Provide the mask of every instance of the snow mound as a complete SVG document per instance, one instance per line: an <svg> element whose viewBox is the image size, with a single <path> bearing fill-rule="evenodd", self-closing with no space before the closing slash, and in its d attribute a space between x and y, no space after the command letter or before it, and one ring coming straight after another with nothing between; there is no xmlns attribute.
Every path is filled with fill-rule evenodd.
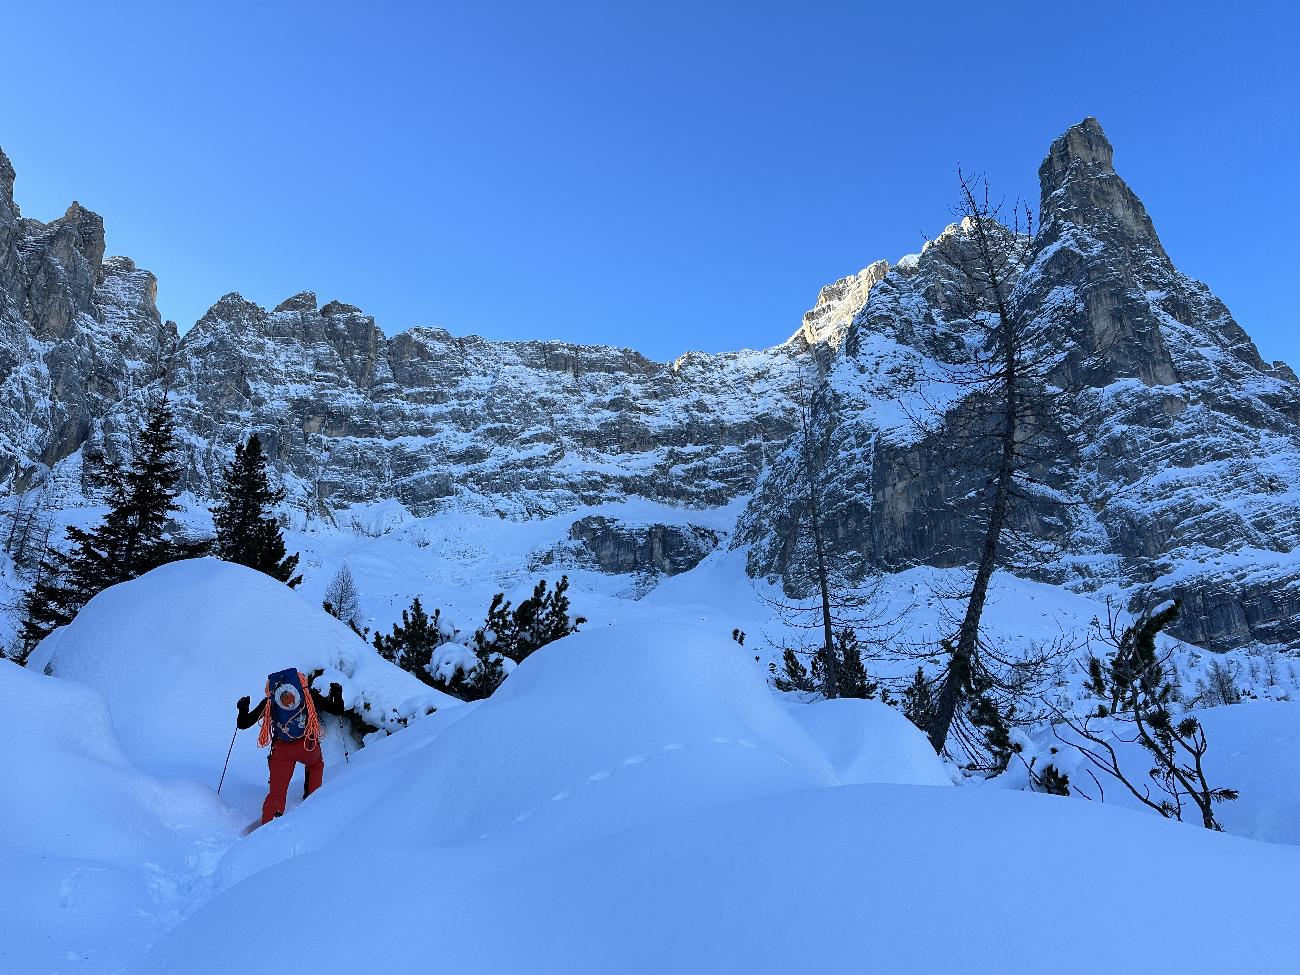
<svg viewBox="0 0 1300 975"><path fill-rule="evenodd" d="M236 701L247 694L256 702L263 693L266 675L293 665L304 671L326 669L322 684L334 680L343 686L345 702L377 725L416 698L433 698L438 706L455 703L384 660L346 626L277 581L254 570L211 558L172 563L96 595L71 624L54 632L36 650L28 666L96 689L108 700L114 729L132 763L158 776L191 778L217 785L235 727ZM266 789L265 752L256 747L256 729L248 729L236 741L225 786L239 805L255 808ZM342 740L335 720L326 718L325 762L343 766Z"/></svg>
<svg viewBox="0 0 1300 975"><path fill-rule="evenodd" d="M0 750L0 816L6 825L0 833L0 899L6 906L0 925L0 971L54 972L69 962L93 962L95 970L117 970L134 951L158 938L172 921L174 879L190 873L206 852L213 857L236 831L208 789L192 784L162 783L133 768L116 739L105 699L93 689L41 675L0 659L0 714L5 715L5 747Z"/></svg>
<svg viewBox="0 0 1300 975"><path fill-rule="evenodd" d="M790 713L817 742L833 765L841 784L886 783L941 786L952 785L952 780L925 735L897 710L875 700L838 699L791 706Z"/></svg>
<svg viewBox="0 0 1300 975"><path fill-rule="evenodd" d="M490 698L443 721L439 715L371 747L329 790L331 802L309 802L291 817L262 830L230 855L226 879L239 879L280 860L339 839L381 835L387 842L446 845L489 841L537 853L582 842L675 813L789 791L837 784L835 772L814 741L774 698L757 665L722 634L685 624L629 625L594 628L553 643L526 659Z"/></svg>

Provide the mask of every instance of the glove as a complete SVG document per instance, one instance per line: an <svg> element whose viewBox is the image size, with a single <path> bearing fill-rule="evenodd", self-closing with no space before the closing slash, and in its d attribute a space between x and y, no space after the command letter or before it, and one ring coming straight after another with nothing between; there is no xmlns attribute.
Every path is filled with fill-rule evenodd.
<svg viewBox="0 0 1300 975"><path fill-rule="evenodd" d="M244 696L238 700L237 705L238 710L241 716L247 714L250 702L250 696Z"/></svg>

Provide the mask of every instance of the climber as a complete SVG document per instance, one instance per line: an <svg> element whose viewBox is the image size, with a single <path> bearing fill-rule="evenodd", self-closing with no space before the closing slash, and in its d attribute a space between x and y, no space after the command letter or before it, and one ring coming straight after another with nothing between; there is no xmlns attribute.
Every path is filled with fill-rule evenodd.
<svg viewBox="0 0 1300 975"><path fill-rule="evenodd" d="M318 709L338 716L344 712L341 687L331 682L328 698L312 689L305 675L294 668L269 675L263 700L250 712L250 699L247 695L237 702L238 712L237 725L239 729L248 729L260 720L259 747L272 746L268 757L269 773L269 790L263 805L261 825L284 813L288 787L297 763L304 764L306 779L304 798L319 788L323 777L324 764L320 749L321 731L318 716Z"/></svg>

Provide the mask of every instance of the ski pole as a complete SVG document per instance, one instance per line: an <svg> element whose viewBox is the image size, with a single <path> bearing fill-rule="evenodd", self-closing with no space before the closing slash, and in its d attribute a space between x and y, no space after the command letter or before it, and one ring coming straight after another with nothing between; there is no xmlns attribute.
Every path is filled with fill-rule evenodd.
<svg viewBox="0 0 1300 975"><path fill-rule="evenodd" d="M226 772L228 768L230 757L233 751L233 746L239 729L237 724L235 731L232 736L222 773L217 790L218 797L220 794Z"/></svg>
<svg viewBox="0 0 1300 975"><path fill-rule="evenodd" d="M347 735L344 726L343 717L342 715L338 715L341 739L342 740L345 758L345 765L350 763L349 753L347 743Z"/></svg>

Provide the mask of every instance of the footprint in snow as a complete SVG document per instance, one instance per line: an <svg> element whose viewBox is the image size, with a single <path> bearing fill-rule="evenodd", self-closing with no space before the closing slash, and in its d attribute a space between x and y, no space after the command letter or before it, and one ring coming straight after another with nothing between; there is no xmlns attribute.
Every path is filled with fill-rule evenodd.
<svg viewBox="0 0 1300 975"><path fill-rule="evenodd" d="M670 743L662 747L664 752L673 751L684 750L686 746L681 743Z"/></svg>
<svg viewBox="0 0 1300 975"><path fill-rule="evenodd" d="M634 755L624 759L622 763L625 766L633 766L643 763L647 760L647 756L643 755Z"/></svg>
<svg viewBox="0 0 1300 975"><path fill-rule="evenodd" d="M551 802L558 802L566 800L571 797L572 793L570 790L565 790L553 795L550 799Z"/></svg>
<svg viewBox="0 0 1300 975"><path fill-rule="evenodd" d="M612 772L608 770L603 770L594 773L588 777L588 781L593 783L607 779L612 775Z"/></svg>

